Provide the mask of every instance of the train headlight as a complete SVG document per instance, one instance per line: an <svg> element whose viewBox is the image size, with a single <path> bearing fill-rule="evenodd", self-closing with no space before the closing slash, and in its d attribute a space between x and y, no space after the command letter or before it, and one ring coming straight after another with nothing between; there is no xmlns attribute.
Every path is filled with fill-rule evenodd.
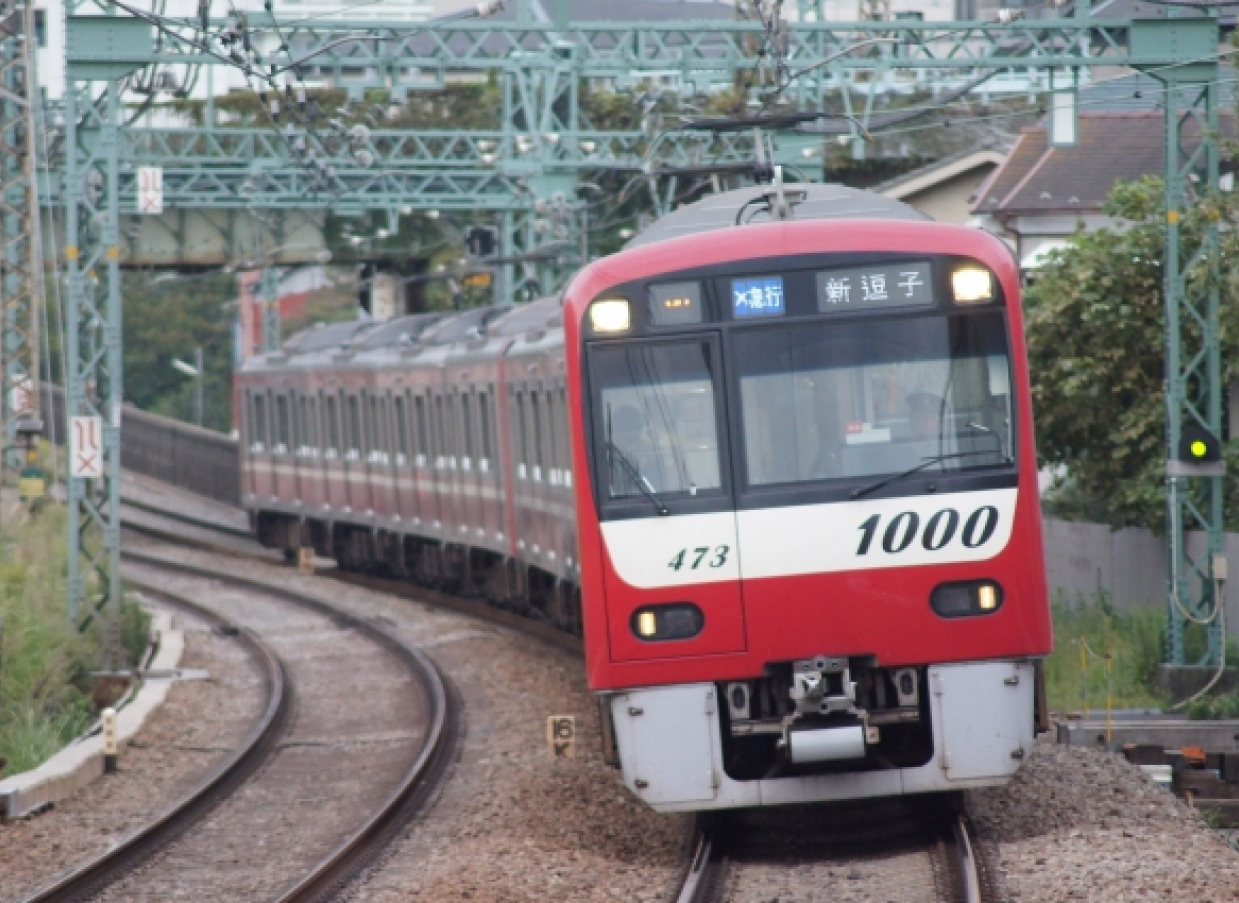
<svg viewBox="0 0 1239 903"><path fill-rule="evenodd" d="M689 639L700 634L704 626L704 616L699 607L691 603L673 603L669 604L645 606L637 610L633 615L631 621L631 629L639 639L652 642Z"/></svg>
<svg viewBox="0 0 1239 903"><path fill-rule="evenodd" d="M985 268L974 266L964 266L952 271L952 285L954 300L958 303L978 303L992 300L994 295L993 275Z"/></svg>
<svg viewBox="0 0 1239 903"><path fill-rule="evenodd" d="M991 614L1001 608L1004 598L1002 587L993 580L976 581L944 584L935 588L931 594L930 601L931 606L938 615L945 618L952 618Z"/></svg>
<svg viewBox="0 0 1239 903"><path fill-rule="evenodd" d="M593 302L590 306L589 311L590 324L595 332L602 333L626 332L631 326L631 311L629 301L621 299L607 299Z"/></svg>

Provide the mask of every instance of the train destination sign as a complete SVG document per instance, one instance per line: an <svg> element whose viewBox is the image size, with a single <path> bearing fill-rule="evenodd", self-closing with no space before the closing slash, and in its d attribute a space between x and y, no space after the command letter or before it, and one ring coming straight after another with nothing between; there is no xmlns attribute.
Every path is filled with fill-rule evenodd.
<svg viewBox="0 0 1239 903"><path fill-rule="evenodd" d="M881 265L824 271L816 273L817 307L819 312L827 313L920 306L927 306L933 304L932 275L930 265L927 261L907 264Z"/></svg>

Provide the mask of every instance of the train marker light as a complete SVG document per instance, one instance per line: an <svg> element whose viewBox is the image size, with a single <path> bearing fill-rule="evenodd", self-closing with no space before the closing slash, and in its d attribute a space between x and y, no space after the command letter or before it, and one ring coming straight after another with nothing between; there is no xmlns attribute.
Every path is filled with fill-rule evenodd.
<svg viewBox="0 0 1239 903"><path fill-rule="evenodd" d="M631 325L631 313L629 301L620 299L607 299L593 302L589 309L590 322L594 332L605 333L620 332L627 331Z"/></svg>
<svg viewBox="0 0 1239 903"><path fill-rule="evenodd" d="M988 270L975 266L965 266L955 270L952 274L952 286L955 302L960 303L976 303L988 301L994 299L994 289L992 275Z"/></svg>
<svg viewBox="0 0 1239 903"><path fill-rule="evenodd" d="M648 641L660 641L689 639L700 634L704 626L704 616L699 607L691 603L672 603L642 607L633 614L631 621L631 629L638 638Z"/></svg>
<svg viewBox="0 0 1239 903"><path fill-rule="evenodd" d="M1216 436L1209 430L1197 426L1183 427L1179 447L1179 460L1185 463L1195 464L1212 463L1221 461L1221 444Z"/></svg>
<svg viewBox="0 0 1239 903"><path fill-rule="evenodd" d="M931 592L930 603L935 613L944 618L955 618L991 614L1000 608L1004 600L1003 590L999 584L990 580L951 583L938 586Z"/></svg>

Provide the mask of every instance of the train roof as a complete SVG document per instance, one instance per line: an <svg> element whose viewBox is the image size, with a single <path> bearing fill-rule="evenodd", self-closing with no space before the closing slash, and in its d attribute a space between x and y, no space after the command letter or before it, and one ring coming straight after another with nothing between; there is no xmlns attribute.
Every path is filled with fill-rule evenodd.
<svg viewBox="0 0 1239 903"><path fill-rule="evenodd" d="M773 216L765 199L774 190L769 184L709 195L696 202L682 207L652 224L627 243L626 247L633 248L677 237L773 221ZM930 217L906 204L875 193L835 184L796 183L784 185L785 196L792 202L792 219L798 221L868 219L915 221L933 221Z"/></svg>

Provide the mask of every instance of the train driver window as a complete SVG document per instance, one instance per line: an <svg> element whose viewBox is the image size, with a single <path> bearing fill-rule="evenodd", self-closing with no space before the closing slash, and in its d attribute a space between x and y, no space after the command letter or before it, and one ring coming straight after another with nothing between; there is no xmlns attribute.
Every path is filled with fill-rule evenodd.
<svg viewBox="0 0 1239 903"><path fill-rule="evenodd" d="M688 342L602 346L591 349L591 377L598 389L593 412L601 489L609 499L632 499L647 494L692 496L722 489L718 421L715 393L715 352L705 341Z"/></svg>
<svg viewBox="0 0 1239 903"><path fill-rule="evenodd" d="M927 474L1012 464L1015 449L1005 323L1000 313L971 316L905 318L901 320L836 322L737 332L735 342L748 485L755 486L840 478L859 478L899 473L926 463Z"/></svg>

